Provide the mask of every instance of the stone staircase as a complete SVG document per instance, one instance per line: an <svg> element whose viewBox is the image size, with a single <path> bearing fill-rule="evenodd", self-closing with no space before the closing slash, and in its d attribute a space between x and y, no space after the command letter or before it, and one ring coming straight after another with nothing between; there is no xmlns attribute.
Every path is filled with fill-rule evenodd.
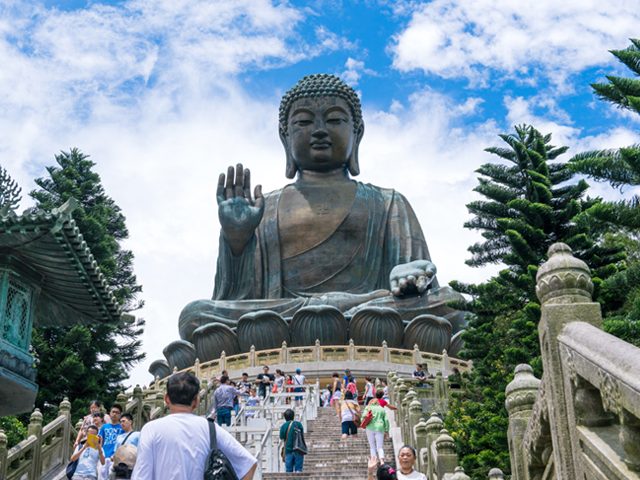
<svg viewBox="0 0 640 480"><path fill-rule="evenodd" d="M327 480L362 479L367 477L367 464L370 452L365 430L359 429L357 438L350 437L344 440L341 439L341 426L340 419L335 416L335 408L324 407L318 409L318 415L316 419L308 422L308 431L305 436L309 454L305 456L303 472L299 473L263 473L264 480L275 480L279 479L288 480L302 479L307 480ZM389 438L384 444L385 462L395 466L395 461L392 442Z"/></svg>

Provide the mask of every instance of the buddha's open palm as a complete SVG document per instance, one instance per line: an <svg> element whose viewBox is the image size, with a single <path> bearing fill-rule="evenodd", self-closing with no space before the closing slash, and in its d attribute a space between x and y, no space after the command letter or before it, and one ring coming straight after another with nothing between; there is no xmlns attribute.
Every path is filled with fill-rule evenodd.
<svg viewBox="0 0 640 480"><path fill-rule="evenodd" d="M406 293L415 292L421 293L425 291L435 275L437 270L434 264L427 260L418 260L395 266L390 273L390 289L394 296L400 296Z"/></svg>
<svg viewBox="0 0 640 480"><path fill-rule="evenodd" d="M243 168L242 164L237 164L234 175L234 166L229 166L226 178L224 173L220 174L217 191L218 215L224 237L235 255L241 254L251 239L264 214L264 199L261 189L261 185L256 186L254 192L255 200L251 198L250 181L250 171Z"/></svg>

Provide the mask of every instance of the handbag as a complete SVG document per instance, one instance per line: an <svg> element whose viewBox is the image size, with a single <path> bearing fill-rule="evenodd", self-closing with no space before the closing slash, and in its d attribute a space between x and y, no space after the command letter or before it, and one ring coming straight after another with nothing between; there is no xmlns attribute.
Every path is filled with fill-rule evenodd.
<svg viewBox="0 0 640 480"><path fill-rule="evenodd" d="M346 404L353 416L353 420L352 420L356 427L357 428L361 426L361 414L359 410L352 410L349 403L345 401Z"/></svg>
<svg viewBox="0 0 640 480"><path fill-rule="evenodd" d="M293 447L293 451L303 455L307 455L308 451L302 430L303 429L299 428L294 429Z"/></svg>
<svg viewBox="0 0 640 480"><path fill-rule="evenodd" d="M366 428L372 420L373 418L373 414L372 410L369 410L362 421L360 427L364 429L366 429Z"/></svg>
<svg viewBox="0 0 640 480"><path fill-rule="evenodd" d="M282 461L284 462L286 461L285 458L286 453L285 453L288 436L290 431L293 424L293 422L292 420L287 430L285 437L284 445L283 446L281 456L282 454Z"/></svg>
<svg viewBox="0 0 640 480"><path fill-rule="evenodd" d="M215 427L215 423L209 418L208 422L210 434L210 451L206 458L204 473L204 480L238 480L237 475L229 459L217 446L217 439Z"/></svg>

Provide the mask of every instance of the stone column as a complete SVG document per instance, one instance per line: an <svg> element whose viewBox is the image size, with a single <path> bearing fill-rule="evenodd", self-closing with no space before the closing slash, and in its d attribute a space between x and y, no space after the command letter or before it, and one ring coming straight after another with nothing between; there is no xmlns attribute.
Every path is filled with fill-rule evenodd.
<svg viewBox="0 0 640 480"><path fill-rule="evenodd" d="M33 478L41 478L41 459L42 439L43 417L39 409L36 408L30 418L28 429L28 437L32 436L36 436L37 440L35 443L33 450L32 465L31 470Z"/></svg>
<svg viewBox="0 0 640 480"><path fill-rule="evenodd" d="M283 340L281 348L280 363L284 364L288 363L288 351L287 342Z"/></svg>
<svg viewBox="0 0 640 480"><path fill-rule="evenodd" d="M219 361L219 365L220 371L221 372L226 369L226 354L224 350L221 353Z"/></svg>
<svg viewBox="0 0 640 480"><path fill-rule="evenodd" d="M411 388L405 396L402 402L403 409L402 422L402 426L403 440L404 444L410 444L412 440L412 429L411 420L409 407L413 400L417 399L417 393Z"/></svg>
<svg viewBox="0 0 640 480"><path fill-rule="evenodd" d="M427 447L429 454L429 465L425 465L425 475L430 479L432 478L435 470L434 463L431 457L431 447L440 434L440 432L443 428L443 422L437 412L432 412L426 423Z"/></svg>
<svg viewBox="0 0 640 480"><path fill-rule="evenodd" d="M254 367L256 366L255 347L256 346L252 345L251 346L249 354L250 367Z"/></svg>
<svg viewBox="0 0 640 480"><path fill-rule="evenodd" d="M200 376L200 361L197 357L194 363L194 374L198 379Z"/></svg>
<svg viewBox="0 0 640 480"><path fill-rule="evenodd" d="M351 362L355 361L355 347L353 339L350 339L349 342L349 359Z"/></svg>
<svg viewBox="0 0 640 480"><path fill-rule="evenodd" d="M315 360L316 362L320 362L321 360L321 344L319 340L320 339L316 339L314 352L315 354Z"/></svg>
<svg viewBox="0 0 640 480"><path fill-rule="evenodd" d="M0 429L0 478L6 478L8 469L7 460L8 453L7 448L8 441L7 437L2 429Z"/></svg>
<svg viewBox="0 0 640 480"><path fill-rule="evenodd" d="M527 480L526 463L521 446L527 427L541 382L533 374L533 368L526 364L521 364L516 367L514 379L506 388L506 398L505 405L509 415L509 425L507 433L509 446L512 476L512 480Z"/></svg>
<svg viewBox="0 0 640 480"><path fill-rule="evenodd" d="M549 248L549 260L538 270L536 293L542 305L541 319L538 327L543 363L549 396L549 420L554 447L553 452L556 477L565 480L572 480L582 477L577 470L578 445L573 445L569 426L575 422L572 409L567 408L568 402L573 402L572 392L565 389L564 377L570 373L566 372L559 352L558 337L567 324L578 321L585 322L602 329L602 321L599 303L592 302L591 296L594 287L590 277L590 270L584 262L573 257L570 247L562 243L556 243Z"/></svg>
<svg viewBox="0 0 640 480"><path fill-rule="evenodd" d="M444 379L441 370L436 373L436 378L434 384L434 395L440 402L448 400L446 385L446 383Z"/></svg>
<svg viewBox="0 0 640 480"><path fill-rule="evenodd" d="M450 371L451 369L450 364L450 360L446 349L444 349L442 353L442 369L446 371Z"/></svg>
<svg viewBox="0 0 640 480"><path fill-rule="evenodd" d="M60 403L58 416L64 416L66 420L64 425L62 441L62 463L68 462L70 457L72 453L70 452L71 442L70 434L71 426L71 405L67 397L64 397L63 401ZM4 478L1 473L0 471L0 478Z"/></svg>
<svg viewBox="0 0 640 480"><path fill-rule="evenodd" d="M409 405L409 438L410 442L409 445L416 446L416 440L413 435L414 431L414 427L423 419L422 404L415 397Z"/></svg>

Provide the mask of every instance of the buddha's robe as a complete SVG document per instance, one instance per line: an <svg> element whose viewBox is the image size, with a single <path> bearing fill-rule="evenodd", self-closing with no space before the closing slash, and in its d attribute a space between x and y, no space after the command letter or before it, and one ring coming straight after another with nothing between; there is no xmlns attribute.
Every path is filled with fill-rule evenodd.
<svg viewBox="0 0 640 480"><path fill-rule="evenodd" d="M291 316L302 306L326 304L335 306L345 313L351 313L365 306L385 306L398 310L406 322L423 313L449 317L456 312L445 305L449 301L463 298L448 287L440 288L435 277L424 294L405 297L394 297L389 291L389 274L395 266L417 260L431 260L422 230L413 210L404 196L392 189L385 189L358 182L355 197L345 218L329 236L315 246L288 258L282 258L278 230L278 206L283 190L274 191L265 196L265 212L256 234L241 256L235 257L221 234L213 299L191 302L180 314L180 334L183 339L190 340L192 332L199 326L216 321L233 327L244 313L260 310L272 310L286 317Z"/></svg>

